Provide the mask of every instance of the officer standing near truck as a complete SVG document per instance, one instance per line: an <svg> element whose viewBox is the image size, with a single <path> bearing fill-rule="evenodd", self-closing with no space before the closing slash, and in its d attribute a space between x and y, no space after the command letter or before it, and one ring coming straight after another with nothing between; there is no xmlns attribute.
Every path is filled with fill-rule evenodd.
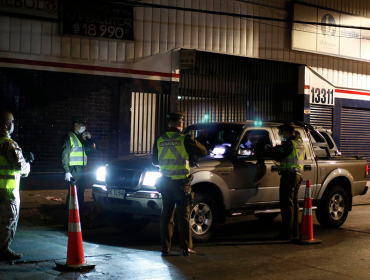
<svg viewBox="0 0 370 280"><path fill-rule="evenodd" d="M279 192L282 221L282 226L279 235L275 238L282 240L298 239L299 234L298 213L299 215L298 192L302 180L303 162L305 155L305 150L302 141L294 131L294 123L288 122L279 127L279 134L283 139L282 145L278 145L272 148L268 145L265 146L266 150L270 152L273 159L276 161L280 162L279 174L281 175Z"/></svg>
<svg viewBox="0 0 370 280"><path fill-rule="evenodd" d="M180 237L180 247L183 251L184 256L197 253L191 248L193 247L190 223L190 206L192 203L192 193L190 184L192 179L190 172L190 168L189 159L193 156L201 157L207 155L207 151L205 147L193 138L191 135L181 134L183 128L184 114L181 110L168 114L168 125L169 127L165 133L156 139L153 148L153 152L152 161L153 165L159 165L162 176L158 183L157 181L156 187L162 194L161 233L162 251L162 255L168 255L171 244L171 240L174 229L174 212L176 212L179 225Z"/></svg>
<svg viewBox="0 0 370 280"><path fill-rule="evenodd" d="M67 213L69 213L69 203L71 178L77 180L76 186L77 188L77 195L80 213L84 206L84 193L86 185L87 173L86 164L87 166L87 156L93 152L96 147L91 135L86 129L87 117L74 117L72 120L72 130L63 138L62 155L62 167L65 174L65 180L68 181L68 194L66 202ZM64 225L64 229L68 229L68 214L67 216L67 220ZM85 223L81 222L82 227L86 229L90 228Z"/></svg>

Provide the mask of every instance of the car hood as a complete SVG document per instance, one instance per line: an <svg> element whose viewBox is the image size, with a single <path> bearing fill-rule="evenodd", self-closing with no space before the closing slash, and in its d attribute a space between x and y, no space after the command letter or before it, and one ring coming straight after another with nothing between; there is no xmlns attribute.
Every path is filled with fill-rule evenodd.
<svg viewBox="0 0 370 280"><path fill-rule="evenodd" d="M143 170L144 169L154 171L159 171L159 167L153 166L152 161L152 154L146 154L144 155L130 155L124 156L117 158L110 163L109 166L126 168L131 169L139 169ZM219 167L223 165L228 165L230 164L229 160L221 157L217 158L213 156L208 155L199 159L199 167L214 167L218 166Z"/></svg>
<svg viewBox="0 0 370 280"><path fill-rule="evenodd" d="M109 166L126 168L133 169L141 169L154 170L158 170L158 167L153 166L152 163L152 155L150 154L146 154L144 155L130 155L124 156L117 158L110 163L109 162Z"/></svg>

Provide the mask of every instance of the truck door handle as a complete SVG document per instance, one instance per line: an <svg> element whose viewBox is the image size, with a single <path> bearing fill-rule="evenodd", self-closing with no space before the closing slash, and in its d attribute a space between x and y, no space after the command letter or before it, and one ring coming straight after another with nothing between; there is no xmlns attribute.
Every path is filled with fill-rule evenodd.
<svg viewBox="0 0 370 280"><path fill-rule="evenodd" d="M311 165L304 165L304 171L311 171Z"/></svg>
<svg viewBox="0 0 370 280"><path fill-rule="evenodd" d="M271 172L278 172L278 170L279 170L277 166L271 166Z"/></svg>

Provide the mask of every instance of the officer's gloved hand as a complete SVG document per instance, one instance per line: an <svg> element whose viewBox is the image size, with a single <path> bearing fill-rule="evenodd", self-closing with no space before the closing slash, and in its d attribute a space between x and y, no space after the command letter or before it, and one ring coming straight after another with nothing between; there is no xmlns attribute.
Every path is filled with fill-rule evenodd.
<svg viewBox="0 0 370 280"><path fill-rule="evenodd" d="M24 157L26 162L30 163L33 162L34 158L34 156L32 152L23 152L23 157Z"/></svg>
<svg viewBox="0 0 370 280"><path fill-rule="evenodd" d="M69 182L70 180L71 182L72 174L69 172L65 174L65 180Z"/></svg>

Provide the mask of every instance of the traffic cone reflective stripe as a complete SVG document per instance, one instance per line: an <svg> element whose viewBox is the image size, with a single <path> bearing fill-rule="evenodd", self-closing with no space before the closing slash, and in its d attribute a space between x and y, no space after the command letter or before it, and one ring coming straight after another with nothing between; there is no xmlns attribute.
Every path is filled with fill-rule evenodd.
<svg viewBox="0 0 370 280"><path fill-rule="evenodd" d="M79 269L91 269L95 267L95 265L90 265L86 264L84 257L83 243L82 238L80 219L79 213L79 209L77 196L76 185L71 185L70 195L69 212L68 238L67 256L67 260L64 265L56 263L58 267L65 269L70 269L74 270Z"/></svg>
<svg viewBox="0 0 370 280"><path fill-rule="evenodd" d="M310 180L307 180L304 201L304 206L300 228L300 234L299 239L300 243L307 244L317 244L321 243L321 240L314 239L313 236L313 227L312 212L312 208L311 189Z"/></svg>

